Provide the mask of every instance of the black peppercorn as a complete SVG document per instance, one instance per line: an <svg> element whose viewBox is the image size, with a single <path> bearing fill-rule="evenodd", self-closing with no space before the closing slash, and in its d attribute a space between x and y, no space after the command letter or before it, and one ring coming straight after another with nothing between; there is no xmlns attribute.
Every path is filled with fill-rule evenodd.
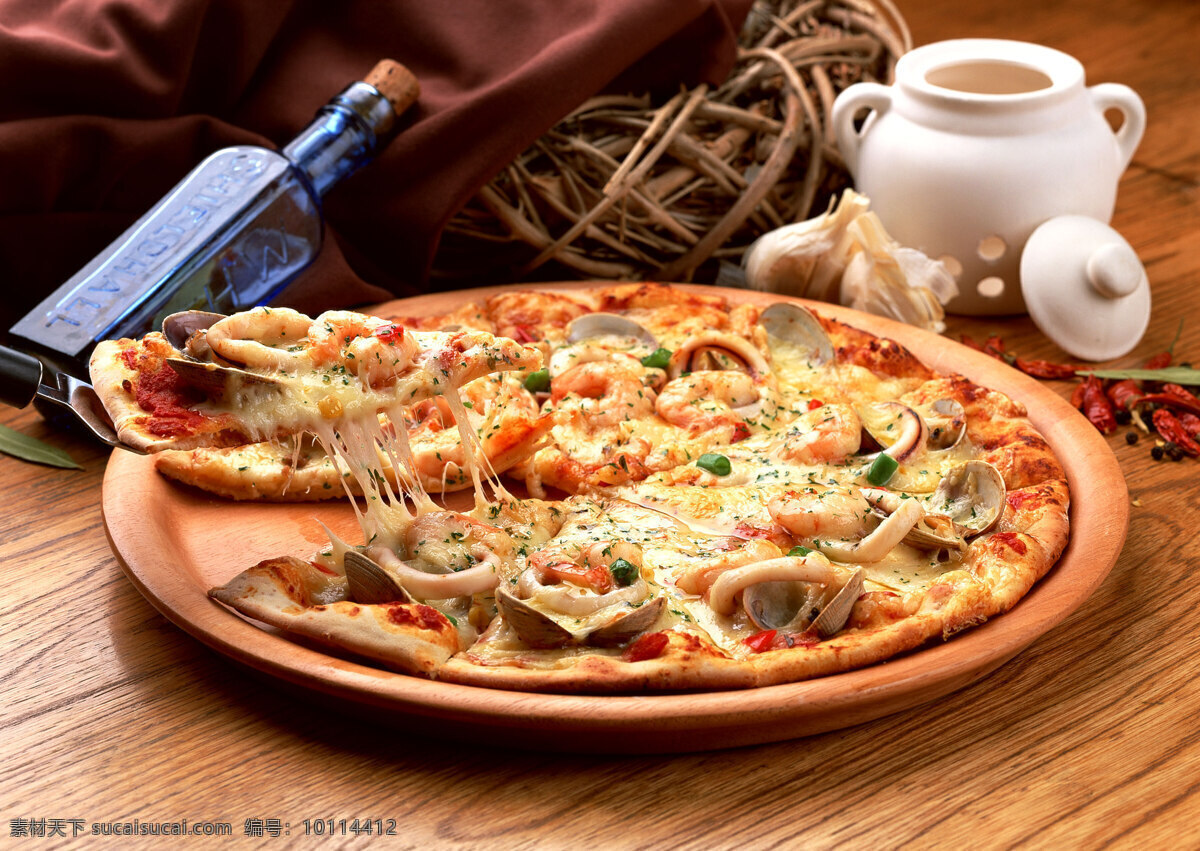
<svg viewBox="0 0 1200 851"><path fill-rule="evenodd" d="M1130 431L1125 433L1125 440L1127 444L1132 445L1136 444L1139 439L1139 434L1135 431Z"/></svg>
<svg viewBox="0 0 1200 851"><path fill-rule="evenodd" d="M1173 461L1181 461L1184 455L1183 449L1173 442L1168 442L1166 445L1165 450L1168 457Z"/></svg>
<svg viewBox="0 0 1200 851"><path fill-rule="evenodd" d="M1159 445L1154 445L1151 450L1151 455L1154 460L1159 461L1164 457L1164 451L1163 447Z"/></svg>

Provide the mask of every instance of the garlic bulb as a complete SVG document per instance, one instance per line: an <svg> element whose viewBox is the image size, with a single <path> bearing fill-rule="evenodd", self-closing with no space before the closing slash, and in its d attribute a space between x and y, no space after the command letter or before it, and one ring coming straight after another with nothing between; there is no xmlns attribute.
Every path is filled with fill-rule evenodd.
<svg viewBox="0 0 1200 851"><path fill-rule="evenodd" d="M855 248L841 278L840 300L842 304L862 311L895 319L940 333L945 329L943 304L958 294L956 283L942 262L933 260L918 250L902 246L892 240L874 213L867 213L855 219L848 229Z"/></svg>
<svg viewBox="0 0 1200 851"><path fill-rule="evenodd" d="M831 203L830 209L823 215L776 229L761 236L748 250L743 261L748 286L753 289L824 301L835 301L850 249L848 229L853 221L868 210L869 200L851 190L846 190L839 201Z"/></svg>
<svg viewBox="0 0 1200 851"><path fill-rule="evenodd" d="M841 304L938 332L945 330L943 305L957 294L957 285L943 263L931 259L918 250L900 245L889 236L876 215L868 211L870 199L847 188L837 203L822 216L779 228L760 237L748 251L744 260L747 286L756 289Z"/></svg>

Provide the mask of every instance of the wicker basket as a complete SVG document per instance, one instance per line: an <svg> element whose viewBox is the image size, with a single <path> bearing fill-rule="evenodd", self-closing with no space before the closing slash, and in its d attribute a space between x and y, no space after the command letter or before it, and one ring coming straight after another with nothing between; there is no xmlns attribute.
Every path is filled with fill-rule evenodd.
<svg viewBox="0 0 1200 851"><path fill-rule="evenodd" d="M738 62L721 87L698 86L657 103L649 95L594 97L552 128L487 184L449 224L434 264L434 278L461 285L502 280L599 279L724 282L753 241L764 232L820 212L850 181L834 144L829 116L835 96L848 85L865 80L890 81L896 59L912 45L907 27L890 0L758 0L741 34Z"/></svg>

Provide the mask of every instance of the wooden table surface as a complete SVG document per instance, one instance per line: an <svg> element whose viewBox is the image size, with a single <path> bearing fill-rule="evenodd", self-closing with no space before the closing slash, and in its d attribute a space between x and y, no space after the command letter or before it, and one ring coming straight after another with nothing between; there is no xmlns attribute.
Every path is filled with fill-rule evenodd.
<svg viewBox="0 0 1200 851"><path fill-rule="evenodd" d="M0 421L68 449L85 469L65 472L0 457L6 504L0 515L3 707L0 711L0 844L15 847L26 821L68 834L102 821L225 821L233 834L210 845L303 843L303 820L397 819L400 845L417 847L590 847L939 846L1200 846L1200 586L1193 568L1200 559L1200 460L1153 462L1147 441L1128 447L1122 431L1108 438L1128 483L1132 505L1128 540L1112 574L1082 608L993 675L936 703L841 731L790 742L681 756L568 756L523 752L518 741L467 746L362 724L297 696L211 652L166 621L125 578L106 540L98 499L107 453L50 428L29 411L2 410ZM1151 327L1135 351L1115 364L1133 367L1175 342L1178 359L1200 361L1200 62L1196 61L1200 6L1192 0L1077 0L1019 3L913 0L901 6L919 44L955 36L998 36L1039 42L1065 50L1084 62L1090 83L1113 80L1133 87L1146 100L1149 129L1122 182L1113 224L1139 252L1154 287ZM954 320L948 334L1000 335L1026 357L1065 357L1026 319ZM326 845L365 844L379 837L334 836ZM51 847L65 841L45 838L19 847ZM1050 383L1067 396L1069 383Z"/></svg>

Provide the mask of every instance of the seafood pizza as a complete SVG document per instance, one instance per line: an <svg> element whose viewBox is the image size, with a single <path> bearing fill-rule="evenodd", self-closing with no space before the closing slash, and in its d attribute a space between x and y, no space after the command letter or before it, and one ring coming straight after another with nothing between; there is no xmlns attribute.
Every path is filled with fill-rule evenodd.
<svg viewBox="0 0 1200 851"><path fill-rule="evenodd" d="M795 681L874 664L981 623L1015 605L1054 564L1067 543L1069 496L1062 467L1019 403L959 375L935 373L903 347L788 301L761 307L666 284L627 284L584 290L511 290L440 316L369 316L341 311L315 317L266 307L229 317L187 314L170 318L162 334L106 343L93 356L92 378L127 440L153 453L162 474L230 499L349 499L360 523L362 540L331 539L319 553L284 553L234 574L209 596L251 618L405 673L503 689L602 693L751 687ZM464 490L453 511L443 494Z"/></svg>

